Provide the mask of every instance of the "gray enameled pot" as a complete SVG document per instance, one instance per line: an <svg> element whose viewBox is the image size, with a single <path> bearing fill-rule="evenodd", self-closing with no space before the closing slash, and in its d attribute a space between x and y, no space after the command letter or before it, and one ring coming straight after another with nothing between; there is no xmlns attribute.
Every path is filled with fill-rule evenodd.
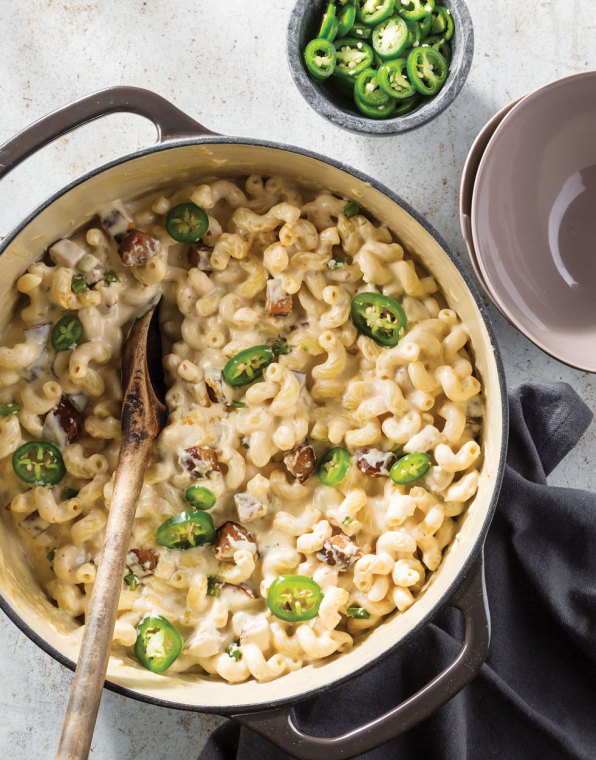
<svg viewBox="0 0 596 760"><path fill-rule="evenodd" d="M106 687L135 699L169 707L230 716L257 731L288 753L305 760L335 760L367 752L420 722L457 693L478 673L489 646L489 620L483 578L482 548L496 504L502 478L507 436L507 402L504 376L498 350L488 318L477 292L438 233L400 198L369 176L306 150L263 141L219 136L208 130L156 94L138 88L116 87L88 96L39 120L0 148L0 178L41 147L78 126L111 112L132 112L149 118L157 127L159 144L122 158L89 173L51 197L12 232L0 245L0 332L9 319L16 299L15 281L57 238L69 235L93 218L99 205L113 198L132 198L189 181L198 183L203 177L283 174L310 188L323 187L357 200L369 213L386 224L440 282L447 299L469 327L476 362L486 394L486 413L483 445L485 452L478 493L467 511L457 537L428 586L408 611L390 616L348 652L288 674L270 683L228 684L200 674L154 674L141 668L132 658L111 656ZM466 621L466 636L456 659L424 688L383 716L342 736L322 738L305 735L294 723L291 707L299 701L341 685L395 651L447 604L460 608ZM0 524L0 607L28 637L57 660L73 670L79 647L74 624L58 613L37 584L20 551L6 512Z"/></svg>

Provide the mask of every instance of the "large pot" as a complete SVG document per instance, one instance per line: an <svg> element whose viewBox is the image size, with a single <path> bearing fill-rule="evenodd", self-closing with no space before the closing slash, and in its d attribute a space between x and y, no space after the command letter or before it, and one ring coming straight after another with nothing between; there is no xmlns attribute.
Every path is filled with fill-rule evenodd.
<svg viewBox="0 0 596 760"><path fill-rule="evenodd" d="M156 94L138 88L118 87L86 97L41 119L0 148L0 178L43 145L82 124L111 112L134 112L150 119L158 129L158 144L108 164L84 176L49 199L11 233L0 246L0 329L9 319L16 297L15 281L57 238L68 236L91 219L99 206L113 198L129 198L208 175L284 174L305 186L324 187L343 195L359 198L364 208L389 227L439 281L448 300L470 328L475 359L486 394L487 405L483 441L485 456L478 493L466 514L458 537L426 590L406 613L391 615L347 653L288 674L269 683L230 684L195 675L171 674L156 675L112 656L108 670L106 687L126 696L163 706L230 716L257 731L288 753L307 760L333 760L366 752L417 724L461 690L478 672L489 646L489 619L483 580L482 548L495 506L502 478L507 430L507 411L504 376L494 336L478 294L437 232L399 197L368 176L306 150L263 141L224 137L209 131ZM429 684L393 710L343 736L321 739L303 734L292 722L292 708L298 701L337 686L377 663L413 636L446 604L456 606L465 614L466 638L456 659ZM0 526L0 607L27 636L58 661L72 669L78 653L73 624L58 613L37 584L12 533L8 517Z"/></svg>

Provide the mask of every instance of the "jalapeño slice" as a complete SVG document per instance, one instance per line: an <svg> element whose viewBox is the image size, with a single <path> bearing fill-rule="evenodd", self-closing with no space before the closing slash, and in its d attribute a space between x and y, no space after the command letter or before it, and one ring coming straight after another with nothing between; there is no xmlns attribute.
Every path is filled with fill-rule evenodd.
<svg viewBox="0 0 596 760"><path fill-rule="evenodd" d="M409 30L405 20L398 16L392 16L376 26L373 31L372 40L372 45L374 50L380 58L384 60L397 58L407 46L409 38Z"/></svg>
<svg viewBox="0 0 596 760"><path fill-rule="evenodd" d="M345 80L354 80L358 74L372 65L374 57L372 48L367 43L360 39L348 37L341 39L335 41L336 52L336 61L335 74Z"/></svg>
<svg viewBox="0 0 596 760"><path fill-rule="evenodd" d="M318 470L318 476L322 483L331 487L339 485L346 478L351 462L351 458L349 453L346 449L339 447L334 447L324 456L319 465Z"/></svg>
<svg viewBox="0 0 596 760"><path fill-rule="evenodd" d="M12 459L13 470L18 477L27 484L45 486L55 485L61 481L66 471L62 456L59 450L54 444L40 441L31 441L19 447L14 453Z"/></svg>
<svg viewBox="0 0 596 760"><path fill-rule="evenodd" d="M381 345L390 347L395 346L404 335L407 324L406 314L398 302L391 298L374 292L366 292L359 294L352 299L351 308L351 319L358 330L374 340Z"/></svg>
<svg viewBox="0 0 596 760"><path fill-rule="evenodd" d="M377 75L377 80L382 90L388 95L399 100L404 100L411 97L418 92L408 78L407 73L406 58L399 58L385 63L379 69Z"/></svg>
<svg viewBox="0 0 596 760"><path fill-rule="evenodd" d="M278 618L287 622L299 622L312 619L317 616L323 594L321 587L310 577L299 575L291 575L277 577L270 586L267 598L268 605L272 613Z"/></svg>
<svg viewBox="0 0 596 760"><path fill-rule="evenodd" d="M267 345L259 345L239 352L228 361L223 370L223 377L226 383L235 387L242 386L250 383L261 376L265 368L274 361L275 356L271 347Z"/></svg>
<svg viewBox="0 0 596 760"><path fill-rule="evenodd" d="M213 520L209 514L203 511L191 510L173 516L162 523L156 531L156 540L158 544L174 550L185 550L213 542L215 535Z"/></svg>
<svg viewBox="0 0 596 760"><path fill-rule="evenodd" d="M410 52L407 59L407 70L409 78L412 83L421 94L426 95L434 95L439 91L446 80L449 72L449 67L445 58L436 50L432 47L421 46L415 49Z"/></svg>
<svg viewBox="0 0 596 760"><path fill-rule="evenodd" d="M334 73L336 66L336 49L330 41L326 39L313 39L307 46L304 53L305 64L308 70L313 77L320 80L326 79Z"/></svg>
<svg viewBox="0 0 596 760"><path fill-rule="evenodd" d="M366 25L372 26L386 19L393 13L395 5L395 0L358 0L357 16L360 22Z"/></svg>
<svg viewBox="0 0 596 760"><path fill-rule="evenodd" d="M209 225L208 217L205 211L194 203L190 202L179 204L170 210L166 219L166 229L169 235L175 240L179 242L195 242L199 239L207 232Z"/></svg>
<svg viewBox="0 0 596 760"><path fill-rule="evenodd" d="M205 510L213 507L216 502L216 495L209 489L202 486L191 486L186 490L185 495L186 500L194 509Z"/></svg>
<svg viewBox="0 0 596 760"><path fill-rule="evenodd" d="M183 646L183 639L175 627L163 616L148 616L143 619L137 628L137 638L134 648L135 656L144 667L155 673L159 673L168 669L182 652Z"/></svg>
<svg viewBox="0 0 596 760"><path fill-rule="evenodd" d="M72 350L81 342L83 335L83 326L79 318L75 315L66 315L59 320L54 326L51 333L51 344L56 351Z"/></svg>
<svg viewBox="0 0 596 760"><path fill-rule="evenodd" d="M425 476L431 466L431 460L428 454L421 452L405 455L395 463L391 469L390 476L395 483L404 485L412 483Z"/></svg>

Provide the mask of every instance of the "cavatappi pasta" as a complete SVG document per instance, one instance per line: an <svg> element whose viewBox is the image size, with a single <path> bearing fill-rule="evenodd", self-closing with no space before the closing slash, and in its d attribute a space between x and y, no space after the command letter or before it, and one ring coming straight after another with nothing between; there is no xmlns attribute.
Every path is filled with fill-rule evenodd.
<svg viewBox="0 0 596 760"><path fill-rule="evenodd" d="M0 346L0 493L41 584L62 611L82 624L100 558L120 438L120 354L130 323L160 296L169 420L154 446L136 514L114 636L115 650L132 656L144 620L161 615L179 632L183 648L170 670L205 672L229 681L268 680L351 647L354 640L391 613L407 611L437 569L478 486L483 399L468 345L469 333L436 285L389 232L342 199L326 192L309 194L281 179L251 176L240 183L222 179L98 210L100 222L55 245L16 282L23 302ZM405 327L398 342L382 339L391 333L357 329L353 298L362 293L383 295L402 306ZM199 504L208 543L174 549L164 521L195 508L206 487L216 502ZM169 211L182 203L194 203L207 213L208 229L196 243L176 242L165 229ZM423 470L401 467L407 482L394 482L395 462L412 453ZM35 469L37 450L21 448L31 440L54 444L39 451L52 483ZM261 360L239 360L237 353L258 346ZM360 311L365 320L375 319L375 298ZM345 449L327 467L330 449ZM300 577L280 586L279 577Z"/></svg>

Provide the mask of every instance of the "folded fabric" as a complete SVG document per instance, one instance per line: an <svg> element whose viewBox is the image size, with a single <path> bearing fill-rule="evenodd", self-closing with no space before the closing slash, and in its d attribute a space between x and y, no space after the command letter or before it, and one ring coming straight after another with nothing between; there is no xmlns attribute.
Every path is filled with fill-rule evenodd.
<svg viewBox="0 0 596 760"><path fill-rule="evenodd" d="M511 426L506 472L498 508L488 535L485 552L487 588L492 621L492 639L487 661L474 681L436 713L413 730L361 757L373 760L527 760L587 760L596 756L596 493L547 486L546 477L577 443L593 417L589 409L568 384L545 385L536 383L519 386L510 396ZM446 607L418 636L375 667L340 688L301 704L296 711L297 723L305 732L328 737L343 733L386 712L426 683L454 658L463 637L463 623L457 611ZM290 757L256 734L229 721L213 732L199 760L283 760Z"/></svg>

